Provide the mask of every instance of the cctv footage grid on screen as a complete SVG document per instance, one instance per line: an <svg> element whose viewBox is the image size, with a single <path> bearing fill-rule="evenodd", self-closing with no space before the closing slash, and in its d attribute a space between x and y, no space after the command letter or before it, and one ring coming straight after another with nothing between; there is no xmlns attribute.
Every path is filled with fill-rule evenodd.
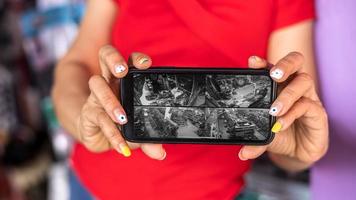
<svg viewBox="0 0 356 200"><path fill-rule="evenodd" d="M260 141L268 138L270 131L270 121L269 108L271 103L272 83L271 79L266 75L238 75L216 74L206 74L202 75L196 74L152 74L138 73L133 75L134 89L133 104L134 108L134 124L133 131L137 138L181 138L198 139L202 138L209 139L231 139L253 141Z"/></svg>

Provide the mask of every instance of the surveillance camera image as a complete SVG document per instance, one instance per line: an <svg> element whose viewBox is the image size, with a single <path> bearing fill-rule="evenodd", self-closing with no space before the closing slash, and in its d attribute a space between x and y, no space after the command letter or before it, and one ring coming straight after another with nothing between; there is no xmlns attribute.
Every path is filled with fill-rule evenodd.
<svg viewBox="0 0 356 200"><path fill-rule="evenodd" d="M198 108L176 107L152 107L148 108L142 107L135 107L134 127L134 131L139 137L160 138L191 138L229 139L250 140L256 141L260 140L264 140L268 137L269 127L269 119L268 110L242 110L234 108L230 109L224 108Z"/></svg>
<svg viewBox="0 0 356 200"><path fill-rule="evenodd" d="M206 105L210 107L247 107L264 108L268 108L270 104L271 90L271 82L269 77L265 76L241 75L206 75Z"/></svg>
<svg viewBox="0 0 356 200"><path fill-rule="evenodd" d="M134 105L144 105L167 106L201 106L205 104L205 81L203 76L198 76L190 74L174 75L176 74L136 74L134 77Z"/></svg>
<svg viewBox="0 0 356 200"><path fill-rule="evenodd" d="M210 74L206 75L192 74L145 74L136 73L134 76L134 134L140 138L181 138L198 139L202 138L213 139L232 139L248 141L257 141L267 139L270 132L269 122L270 118L268 111L271 101L272 83L270 77L263 75L234 75Z"/></svg>
<svg viewBox="0 0 356 200"><path fill-rule="evenodd" d="M206 118L205 109L201 108L175 107L151 107L147 108L143 107L135 107L135 113L137 113L134 118L134 131L138 136L145 137L182 138L194 138L207 137L208 135L205 129L205 122Z"/></svg>
<svg viewBox="0 0 356 200"><path fill-rule="evenodd" d="M206 113L207 118L205 126L208 133L210 137L220 139L228 139L251 140L263 140L267 139L269 132L269 117L268 110L262 109L257 109L251 110L231 108L207 108Z"/></svg>

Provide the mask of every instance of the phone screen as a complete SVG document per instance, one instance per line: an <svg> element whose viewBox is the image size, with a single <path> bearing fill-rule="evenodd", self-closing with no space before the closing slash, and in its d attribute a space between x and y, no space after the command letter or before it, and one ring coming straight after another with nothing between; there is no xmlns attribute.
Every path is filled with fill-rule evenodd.
<svg viewBox="0 0 356 200"><path fill-rule="evenodd" d="M271 117L269 114L269 109L272 101L273 80L267 74L252 74L248 75L223 73L225 74L211 73L212 74L191 73L133 73L132 76L133 95L132 99L133 109L133 128L132 132L135 136L135 138L161 140L167 139L172 141L182 139L197 140L201 139L208 140L233 140L242 142L247 141L253 142L264 141L270 137L270 131Z"/></svg>

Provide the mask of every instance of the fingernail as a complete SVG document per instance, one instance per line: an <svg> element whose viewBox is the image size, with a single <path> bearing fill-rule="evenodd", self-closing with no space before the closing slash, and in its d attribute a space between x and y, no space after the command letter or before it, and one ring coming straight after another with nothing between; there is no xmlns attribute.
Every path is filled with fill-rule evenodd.
<svg viewBox="0 0 356 200"><path fill-rule="evenodd" d="M270 109L269 114L273 116L279 115L278 114L281 110L283 106L282 105L281 103L277 102L273 104Z"/></svg>
<svg viewBox="0 0 356 200"><path fill-rule="evenodd" d="M163 158L157 159L160 160L164 160L165 159L167 155L166 151L164 151L164 153L162 157Z"/></svg>
<svg viewBox="0 0 356 200"><path fill-rule="evenodd" d="M239 155L238 155L240 160L245 161L249 159L244 158L242 155L242 148L239 153Z"/></svg>
<svg viewBox="0 0 356 200"><path fill-rule="evenodd" d="M277 79L281 79L283 77L284 73L282 70L277 68L278 69L273 69L275 70L271 71L270 76L273 78Z"/></svg>
<svg viewBox="0 0 356 200"><path fill-rule="evenodd" d="M119 145L119 147L121 151L122 154L126 157L130 157L131 155L131 151L129 147L124 143L123 143Z"/></svg>
<svg viewBox="0 0 356 200"><path fill-rule="evenodd" d="M254 65L257 63L255 62L259 62L261 59L259 57L255 56L251 56L249 59L249 63L250 65Z"/></svg>
<svg viewBox="0 0 356 200"><path fill-rule="evenodd" d="M124 71L125 71L126 67L120 64L119 64L115 66L115 73L120 73Z"/></svg>
<svg viewBox="0 0 356 200"><path fill-rule="evenodd" d="M255 56L251 56L251 58L250 56L248 60L249 64L250 65L254 65L256 61Z"/></svg>
<svg viewBox="0 0 356 200"><path fill-rule="evenodd" d="M277 133L282 129L282 125L278 120L273 126L271 130L273 133Z"/></svg>
<svg viewBox="0 0 356 200"><path fill-rule="evenodd" d="M139 64L143 64L148 61L148 58L144 57L140 59L139 59L138 63L139 61Z"/></svg>
<svg viewBox="0 0 356 200"><path fill-rule="evenodd" d="M258 62L262 61L262 59L260 57L256 56L252 56L255 61Z"/></svg>
<svg viewBox="0 0 356 200"><path fill-rule="evenodd" d="M116 118L120 124L124 124L127 123L127 118L125 114L118 109L114 111L114 114Z"/></svg>

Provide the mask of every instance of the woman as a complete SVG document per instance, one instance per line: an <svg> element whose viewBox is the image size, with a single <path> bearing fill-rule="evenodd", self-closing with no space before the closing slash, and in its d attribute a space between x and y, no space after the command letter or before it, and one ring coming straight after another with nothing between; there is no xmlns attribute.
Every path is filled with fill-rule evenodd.
<svg viewBox="0 0 356 200"><path fill-rule="evenodd" d="M62 124L77 140L72 157L73 167L83 183L98 199L230 199L238 195L244 184L243 177L250 167L250 159L256 158L266 151L277 165L289 171L303 170L310 166L324 155L328 146L328 137L327 116L316 92L312 42L313 4L308 0L244 1L220 0L186 1L163 0L139 1L89 0L86 15L82 24L78 38L69 52L57 66L53 96L58 117ZM173 144L169 145L151 144L133 144L125 142L115 124L127 124L125 113L114 93L117 89L117 81L127 74L129 63L140 69L148 69L153 63L158 66L246 66L253 68L264 68L270 65L266 61L275 64L271 69L271 77L280 84L281 92L271 108L270 114L279 117L272 130L277 133L272 143L265 146L233 146Z"/></svg>

